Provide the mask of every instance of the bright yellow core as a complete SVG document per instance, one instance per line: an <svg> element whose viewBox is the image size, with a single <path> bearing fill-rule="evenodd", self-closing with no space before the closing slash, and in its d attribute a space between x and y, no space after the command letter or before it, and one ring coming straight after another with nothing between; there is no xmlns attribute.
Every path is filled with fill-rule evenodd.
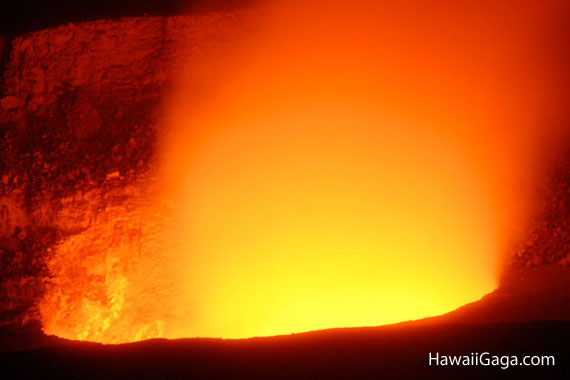
<svg viewBox="0 0 570 380"><path fill-rule="evenodd" d="M193 318L185 335L234 338L281 334L336 327L379 325L440 314L477 299L494 288L496 255L492 215L483 190L465 157L454 146L423 128L402 121L384 119L375 111L340 104L309 107L304 101L302 106L293 104L280 112L267 105L268 112L240 113L216 120L217 125L225 125L215 133L203 135L190 155L181 202L179 227L183 241L188 294L192 294Z"/></svg>

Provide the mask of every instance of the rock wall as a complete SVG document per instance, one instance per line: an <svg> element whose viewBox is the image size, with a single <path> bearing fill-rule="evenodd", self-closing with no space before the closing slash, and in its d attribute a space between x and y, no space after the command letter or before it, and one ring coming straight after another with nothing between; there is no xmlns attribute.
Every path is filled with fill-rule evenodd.
<svg viewBox="0 0 570 380"><path fill-rule="evenodd" d="M538 184L536 190L541 194L537 197L540 200L534 215L530 219L522 241L514 248L511 265L515 267L534 267L549 264L559 264L565 266L570 266L570 149L557 154L550 162L550 167L546 168L547 174L545 183Z"/></svg>
<svg viewBox="0 0 570 380"><path fill-rule="evenodd" d="M111 246L124 228L125 219L130 220L131 211L125 199L135 188L137 192L146 191L153 162L157 126L164 94L186 66L199 65L200 58L215 55L243 29L243 23L250 15L246 12L204 14L191 16L130 18L112 21L105 20L62 26L17 37L9 42L0 89L0 329L36 323L39 317L37 304L49 280L46 263L58 242L94 227L98 220L110 220L115 215L128 215L117 221L121 228L110 228L111 234L102 238Z"/></svg>

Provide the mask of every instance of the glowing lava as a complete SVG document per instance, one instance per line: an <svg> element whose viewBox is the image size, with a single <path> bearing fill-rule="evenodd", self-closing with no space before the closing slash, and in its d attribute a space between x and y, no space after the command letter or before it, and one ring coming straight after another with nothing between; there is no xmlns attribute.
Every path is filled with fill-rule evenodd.
<svg viewBox="0 0 570 380"><path fill-rule="evenodd" d="M102 334L75 338L117 342L141 339L134 327L147 328L143 337L243 337L282 334L335 327L377 325L441 314L478 298L495 288L502 253L509 242L511 224L523 216L521 183L533 167L534 147L540 146L538 123L544 120L540 99L546 78L538 74L539 60L525 62L526 50L540 28L531 8L512 9L488 3L435 5L430 2L404 2L344 6L342 1L313 8L296 3L265 10L261 31L205 65L206 69L197 76L197 61L188 62L190 74L180 84L167 106L167 132L162 142L162 197L175 200L173 239L160 246L160 256L141 269L131 266L119 293L130 294L121 304L144 302L147 307L137 317L121 311L104 313L108 323L131 327L128 333ZM153 290L143 279L165 265L179 269L159 296L146 295L146 302L133 289ZM76 319L79 331L103 321L86 317ZM168 305L180 309L176 315L164 312Z"/></svg>
<svg viewBox="0 0 570 380"><path fill-rule="evenodd" d="M275 110L228 121L228 129L202 144L187 171L179 225L185 231L189 288L197 313L191 335L234 337L278 334L332 327L375 325L439 314L476 299L493 289L497 250L495 219L483 188L463 155L438 137L421 130L412 121L383 119L373 111L328 102L324 108L289 105L281 114Z"/></svg>
<svg viewBox="0 0 570 380"><path fill-rule="evenodd" d="M166 139L164 150L172 160L164 160L165 172L179 205L178 223L187 270L187 289L195 312L187 336L243 337L280 334L334 327L384 324L445 313L494 289L500 249L505 245L505 226L513 214L511 192L525 163L533 114L512 110L527 99L512 97L510 83L495 82L494 75L506 76L519 52L505 44L521 37L507 33L496 35L496 27L477 29L476 19L464 14L464 23L473 23L473 32L439 16L432 19L406 15L405 8L381 10L371 7L332 5L316 9L297 4L269 12L267 29L245 47L237 47L209 78L200 77L212 91L199 101L193 100L193 84L181 86L169 111L172 139ZM518 132L515 140L511 134L515 125Z"/></svg>

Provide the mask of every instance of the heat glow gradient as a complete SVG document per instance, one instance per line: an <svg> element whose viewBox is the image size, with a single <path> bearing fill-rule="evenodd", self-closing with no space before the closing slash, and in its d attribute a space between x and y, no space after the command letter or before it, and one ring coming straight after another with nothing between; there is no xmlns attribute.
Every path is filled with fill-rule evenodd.
<svg viewBox="0 0 570 380"><path fill-rule="evenodd" d="M545 27L556 16L555 5L538 9L535 2L464 2L404 1L310 2L287 1L262 8L249 33L237 34L234 43L216 56L188 58L184 74L167 98L160 150L160 199L172 200L168 237L154 247L161 259L128 267L112 286L120 301L112 312L97 309L107 322L86 311L79 313L72 331L98 331L73 338L119 343L151 337L213 337L236 338L282 334L337 327L380 325L441 314L475 300L494 289L498 273L510 243L517 237L512 228L523 220L529 208L523 185L533 178L538 166L538 155L552 136L544 128L553 117L544 98L553 93L551 71L544 70L548 48ZM130 314L123 305L138 305L148 306ZM155 297L149 280L164 285ZM166 266L174 269L161 280ZM70 249L68 240L59 249ZM146 289L143 298L135 289ZM67 336L56 328L48 331Z"/></svg>

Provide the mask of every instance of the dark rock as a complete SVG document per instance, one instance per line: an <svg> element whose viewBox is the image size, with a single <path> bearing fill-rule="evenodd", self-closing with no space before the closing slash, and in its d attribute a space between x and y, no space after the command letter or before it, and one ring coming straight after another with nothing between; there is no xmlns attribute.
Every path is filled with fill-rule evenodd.
<svg viewBox="0 0 570 380"><path fill-rule="evenodd" d="M2 109L7 110L12 110L20 107L20 102L18 98L14 96L5 96L0 102Z"/></svg>

